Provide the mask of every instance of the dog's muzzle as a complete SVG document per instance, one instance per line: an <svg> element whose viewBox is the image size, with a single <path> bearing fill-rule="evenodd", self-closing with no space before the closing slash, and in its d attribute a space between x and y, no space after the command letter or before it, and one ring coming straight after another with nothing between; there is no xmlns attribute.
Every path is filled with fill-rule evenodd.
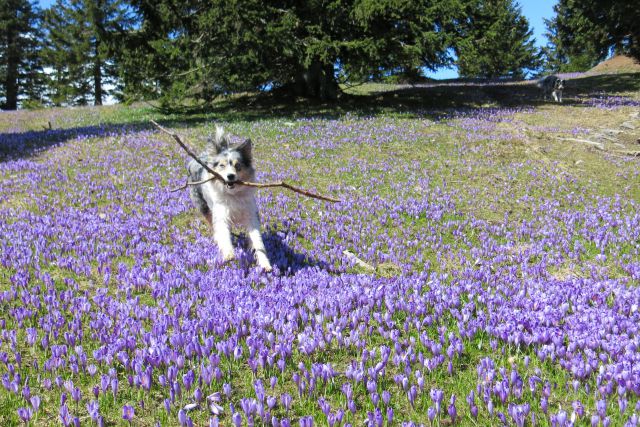
<svg viewBox="0 0 640 427"><path fill-rule="evenodd" d="M227 175L225 181L227 188L232 189L234 188L237 180L237 178L236 174L232 173L228 174Z"/></svg>

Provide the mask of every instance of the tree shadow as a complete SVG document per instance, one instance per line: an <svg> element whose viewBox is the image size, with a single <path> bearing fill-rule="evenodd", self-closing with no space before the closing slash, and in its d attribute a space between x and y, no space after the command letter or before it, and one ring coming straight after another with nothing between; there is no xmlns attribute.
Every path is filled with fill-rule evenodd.
<svg viewBox="0 0 640 427"><path fill-rule="evenodd" d="M405 117L414 117L438 120L458 110L466 111L488 107L523 108L555 103L550 100L542 100L542 93L533 80L519 81L491 81L454 79L409 85L383 85L386 89L361 94L343 93L337 103L282 96L277 93L264 93L237 95L221 99L210 108L193 108L166 116L158 109L153 117L165 126L176 129L185 128L213 120L230 122L275 119L293 120L302 119L336 119L349 115L357 117L369 117L384 114L401 114ZM47 129L14 133L0 133L0 162L13 159L27 158L78 137L103 137L155 129L150 122L129 122L59 129ZM597 100L608 97L619 97L611 101L617 106L637 106L639 102L621 95L640 91L640 73L622 73L618 74L587 75L567 80L563 105L586 106L599 106Z"/></svg>
<svg viewBox="0 0 640 427"><path fill-rule="evenodd" d="M337 103L289 98L267 94L247 95L220 103L215 109L219 114L238 119L247 120L270 118L287 118L306 117L333 118L349 114L359 116L370 116L385 113L400 113L424 117L439 117L455 109L471 109L485 107L529 107L555 103L551 99L544 100L542 90L536 86L537 80L506 81L502 80L452 79L452 80L400 85L388 85L388 90L379 90L363 94L343 94ZM620 73L622 74L586 75L568 80L565 92L565 105L581 105L584 98L603 95L612 96L640 90L640 73ZM629 105L635 105L631 99Z"/></svg>
<svg viewBox="0 0 640 427"><path fill-rule="evenodd" d="M22 132L12 132L0 133L0 162L22 159L35 156L42 152L77 138L95 138L124 135L130 133L157 129L149 122L131 122L127 123L114 123L108 124L67 128L57 128L37 130L30 130ZM186 116L178 118L162 119L164 125L177 129L189 127L206 121L207 119L201 116Z"/></svg>

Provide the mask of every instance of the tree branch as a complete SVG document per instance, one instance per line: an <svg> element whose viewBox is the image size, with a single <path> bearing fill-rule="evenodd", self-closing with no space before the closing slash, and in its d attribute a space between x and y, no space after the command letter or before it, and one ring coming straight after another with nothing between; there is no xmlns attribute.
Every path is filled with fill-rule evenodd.
<svg viewBox="0 0 640 427"><path fill-rule="evenodd" d="M200 185L213 180L218 180L224 183L225 179L199 159L181 139L177 134L162 126L153 120L150 121L161 131L169 135L184 149L186 153L204 168L208 172L213 176L209 178L201 181L192 182L188 180L183 186L170 190L175 191L181 190L193 185ZM238 180L234 184L258 188L267 188L280 187L285 188L302 195L313 198L330 202L340 202L339 199L334 198L318 194L312 192L289 184L283 181L263 183L250 182Z"/></svg>

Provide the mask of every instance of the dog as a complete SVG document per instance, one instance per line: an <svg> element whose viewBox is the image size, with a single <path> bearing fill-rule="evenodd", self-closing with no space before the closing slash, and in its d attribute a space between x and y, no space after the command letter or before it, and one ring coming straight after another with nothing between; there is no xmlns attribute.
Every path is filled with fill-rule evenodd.
<svg viewBox="0 0 640 427"><path fill-rule="evenodd" d="M554 75L548 75L541 79L537 82L537 86L543 91L543 99L546 100L548 95L551 94L556 102L562 103L562 96L565 84L565 80L558 77Z"/></svg>
<svg viewBox="0 0 640 427"><path fill-rule="evenodd" d="M255 188L238 184L237 181L253 181L255 176L252 154L252 143L250 139L235 145L231 143L229 136L222 127L216 126L215 138L208 140L207 148L198 158L225 180L215 179L199 185L190 185L190 198L213 230L213 236L225 263L236 258L231 238L231 226L240 226L246 228L259 267L266 271L272 270L261 235L259 214L255 198ZM208 179L213 176L195 160L191 160L187 166L190 181L195 182Z"/></svg>

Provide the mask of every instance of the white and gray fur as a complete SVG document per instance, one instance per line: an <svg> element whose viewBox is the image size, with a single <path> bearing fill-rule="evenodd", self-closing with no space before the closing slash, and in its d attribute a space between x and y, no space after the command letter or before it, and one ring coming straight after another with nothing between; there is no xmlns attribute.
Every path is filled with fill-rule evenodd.
<svg viewBox="0 0 640 427"><path fill-rule="evenodd" d="M562 96L565 84L565 80L558 77L554 75L549 75L544 77L537 82L537 86L542 89L543 93L543 99L547 99L550 93L554 100L558 102L562 103Z"/></svg>
<svg viewBox="0 0 640 427"><path fill-rule="evenodd" d="M199 158L212 169L224 178L225 182L216 179L200 185L190 187L190 198L213 229L213 237L221 252L224 262L236 258L231 238L231 226L239 226L246 229L259 266L265 270L270 271L271 267L263 242L260 230L260 221L254 194L256 188L234 184L237 180L248 181L253 181L255 175L252 158L252 144L250 138L237 145L231 144L228 136L222 127L216 127L215 137L209 141L207 150L201 154ZM197 161L191 160L187 165L190 181L200 181L210 178L211 174L204 169Z"/></svg>

